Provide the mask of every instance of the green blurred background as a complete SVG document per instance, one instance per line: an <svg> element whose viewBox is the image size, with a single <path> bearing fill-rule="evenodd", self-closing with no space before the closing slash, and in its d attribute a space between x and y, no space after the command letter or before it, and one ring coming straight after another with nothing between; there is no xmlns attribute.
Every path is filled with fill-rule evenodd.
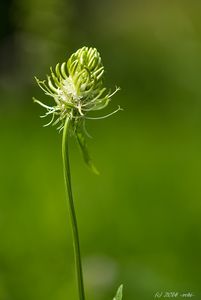
<svg viewBox="0 0 201 300"><path fill-rule="evenodd" d="M180 294L191 292L196 300L201 298L201 217L201 1L187 1L104 0L100 1L84 0L0 0L0 132L1 138L0 161L0 300L72 300L77 299L71 232L64 190L61 155L61 135L53 128L42 128L44 120L39 118L44 109L32 103L32 96L48 102L33 80L34 74L43 79L51 66L64 61L76 50L84 45L97 47L102 56L106 71L106 84L114 90L116 84L122 88L105 112L111 112L119 104L125 109L107 120L87 121L87 129L93 137L88 142L95 163L100 171L100 176L95 176L85 167L74 139L71 145L71 157L73 184L83 255L87 300L111 300L118 285L124 282L124 300L154 300L156 292L176 291Z"/></svg>

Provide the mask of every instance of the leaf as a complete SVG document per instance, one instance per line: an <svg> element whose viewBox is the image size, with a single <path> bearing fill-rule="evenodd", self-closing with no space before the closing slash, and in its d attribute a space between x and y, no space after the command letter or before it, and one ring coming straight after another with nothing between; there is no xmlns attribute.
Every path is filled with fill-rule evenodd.
<svg viewBox="0 0 201 300"><path fill-rule="evenodd" d="M122 300L123 294L123 287L122 283L119 287L115 296L113 299L114 300Z"/></svg>
<svg viewBox="0 0 201 300"><path fill-rule="evenodd" d="M99 175L99 173L95 166L94 165L90 156L87 146L84 134L81 130L77 129L76 131L76 135L78 143L80 147L83 157L84 160L87 165L95 174Z"/></svg>

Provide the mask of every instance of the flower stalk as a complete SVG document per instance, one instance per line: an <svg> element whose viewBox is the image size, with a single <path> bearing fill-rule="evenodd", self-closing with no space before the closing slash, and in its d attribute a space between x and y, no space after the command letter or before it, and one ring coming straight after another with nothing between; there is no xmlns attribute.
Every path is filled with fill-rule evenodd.
<svg viewBox="0 0 201 300"><path fill-rule="evenodd" d="M84 284L83 279L82 265L81 258L80 246L79 241L79 237L77 221L76 216L74 204L73 197L71 181L71 174L70 169L69 154L68 147L69 137L70 123L70 119L68 118L67 117L64 125L62 141L62 153L63 165L64 177L67 199L68 197L68 204L72 229L73 241L74 248L75 262L77 278L78 289L79 295L79 300L85 300Z"/></svg>

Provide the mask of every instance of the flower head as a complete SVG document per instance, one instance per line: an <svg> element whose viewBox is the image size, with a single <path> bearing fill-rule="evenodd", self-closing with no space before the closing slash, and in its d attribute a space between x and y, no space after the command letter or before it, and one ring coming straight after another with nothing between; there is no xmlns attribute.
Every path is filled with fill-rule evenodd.
<svg viewBox="0 0 201 300"><path fill-rule="evenodd" d="M47 80L42 81L36 78L35 78L39 86L46 94L54 99L54 105L52 106L47 105L34 98L34 101L39 104L47 110L43 117L51 116L50 122L43 126L54 125L58 125L57 129L62 130L67 119L71 121L70 122L73 134L77 137L78 143L82 152L84 160L89 167L96 173L98 173L91 160L85 140L85 119L101 119L109 116L117 112L120 108L107 115L97 118L89 117L88 112L93 111L100 110L106 107L110 101L112 96L120 89L118 87L112 94L107 90L103 82L104 68L102 64L100 55L96 48L83 47L73 54L71 56L68 61L61 64L58 63L54 69L50 67L50 74L47 78Z"/></svg>
<svg viewBox="0 0 201 300"><path fill-rule="evenodd" d="M34 98L33 100L48 110L43 117L52 115L50 122L44 126L59 124L58 125L58 129L62 130L64 125L65 119L68 118L72 119L72 124L77 124L88 118L87 115L90 111L100 110L106 107L110 101L112 96L120 89L118 88L112 93L109 92L103 83L104 68L101 59L100 55L96 48L83 47L73 54L71 56L68 61L61 64L58 63L54 69L50 67L50 76L47 76L47 81L41 81L36 78L36 80L39 86L45 93L47 95L53 98L55 103L54 106L49 106ZM118 108L115 112L120 109Z"/></svg>

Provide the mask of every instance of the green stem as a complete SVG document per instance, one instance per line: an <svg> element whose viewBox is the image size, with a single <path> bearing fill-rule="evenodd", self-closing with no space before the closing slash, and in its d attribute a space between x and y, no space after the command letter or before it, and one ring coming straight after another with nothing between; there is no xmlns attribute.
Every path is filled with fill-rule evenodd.
<svg viewBox="0 0 201 300"><path fill-rule="evenodd" d="M75 263L77 276L77 280L79 293L79 300L85 300L85 296L83 278L82 268L81 255L79 242L79 238L78 229L75 210L74 205L72 190L71 179L70 168L69 157L68 148L69 130L70 120L71 119L67 118L64 125L62 143L62 152L63 164L64 174L66 193L68 196L69 206L69 210L72 228L73 238L74 251L75 259Z"/></svg>

